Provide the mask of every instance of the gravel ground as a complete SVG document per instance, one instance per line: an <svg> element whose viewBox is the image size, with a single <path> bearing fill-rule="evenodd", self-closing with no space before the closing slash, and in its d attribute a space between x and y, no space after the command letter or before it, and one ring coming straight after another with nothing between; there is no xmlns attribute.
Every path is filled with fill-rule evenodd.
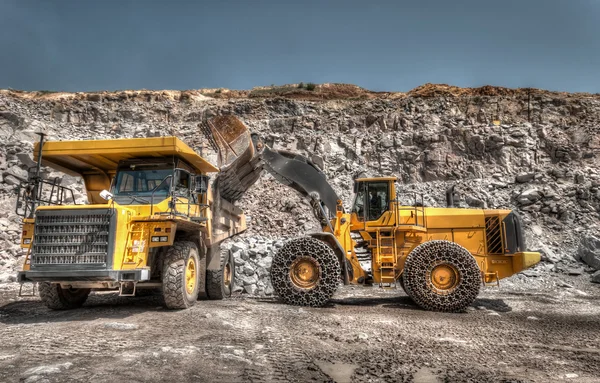
<svg viewBox="0 0 600 383"><path fill-rule="evenodd" d="M92 295L82 309L61 312L48 310L37 298L17 298L18 284L0 284L0 382L52 382L75 381L106 382L124 381L183 382L214 381L226 382L267 381L440 382L600 382L600 285L589 284L589 276L569 277L548 276L544 278L517 279L504 283L501 288L487 287L465 314L429 313L416 307L400 290L356 287L342 287L330 305L323 308L304 308L284 305L273 299L254 299L243 295L222 301L204 301L187 311L167 311L161 307L159 297L127 298L105 293Z"/></svg>

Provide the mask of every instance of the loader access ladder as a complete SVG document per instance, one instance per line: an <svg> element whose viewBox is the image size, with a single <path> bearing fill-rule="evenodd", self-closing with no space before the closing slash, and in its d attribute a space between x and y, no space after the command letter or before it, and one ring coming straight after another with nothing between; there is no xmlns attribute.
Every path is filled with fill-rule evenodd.
<svg viewBox="0 0 600 383"><path fill-rule="evenodd" d="M388 231L376 230L376 257L375 261L379 266L380 281L379 286L381 287L396 287L397 257L397 251L395 233L394 228L387 228Z"/></svg>

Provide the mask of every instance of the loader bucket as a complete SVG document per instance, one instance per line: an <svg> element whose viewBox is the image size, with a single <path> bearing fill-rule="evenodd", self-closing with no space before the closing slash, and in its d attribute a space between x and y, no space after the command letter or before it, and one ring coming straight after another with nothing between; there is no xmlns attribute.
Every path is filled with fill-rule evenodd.
<svg viewBox="0 0 600 383"><path fill-rule="evenodd" d="M220 171L215 181L214 187L216 192L223 198L231 202L238 200L258 179L262 170L262 162L258 152L247 128L240 120L233 116L228 115L215 117L205 122L202 127L203 132L218 154L218 164Z"/></svg>

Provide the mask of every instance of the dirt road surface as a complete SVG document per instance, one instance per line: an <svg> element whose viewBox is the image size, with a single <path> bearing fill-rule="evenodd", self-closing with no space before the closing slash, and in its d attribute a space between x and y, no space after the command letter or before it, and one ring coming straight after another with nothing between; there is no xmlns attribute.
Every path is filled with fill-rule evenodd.
<svg viewBox="0 0 600 383"><path fill-rule="evenodd" d="M417 308L401 290L382 290L377 288L343 287L330 305L324 308L304 308L285 305L274 299L256 299L240 296L225 301L202 301L190 310L170 311L161 308L159 297L127 298L105 293L92 295L83 308L69 311L50 311L36 298L16 298L18 284L0 285L0 382L193 382L216 381L220 382L305 381L370 382L600 382L600 286L591 284L583 276L578 278L555 277L485 289L465 314L430 313Z"/></svg>

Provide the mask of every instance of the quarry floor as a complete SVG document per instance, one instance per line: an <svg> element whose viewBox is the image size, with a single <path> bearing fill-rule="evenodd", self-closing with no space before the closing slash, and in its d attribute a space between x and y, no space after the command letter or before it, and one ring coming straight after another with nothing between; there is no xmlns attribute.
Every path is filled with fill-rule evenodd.
<svg viewBox="0 0 600 383"><path fill-rule="evenodd" d="M510 283L498 288L486 287L466 313L456 314L427 312L417 308L401 290L355 287L342 287L328 308L306 308L287 306L274 299L261 299L238 296L222 301L201 301L190 310L168 311L162 308L158 297L127 298L105 293L91 296L83 308L69 311L50 311L36 298L17 298L18 284L0 284L0 382L148 382L231 382L294 381L414 382L600 382L600 285L589 284L587 276L573 277L562 276L549 284Z"/></svg>

